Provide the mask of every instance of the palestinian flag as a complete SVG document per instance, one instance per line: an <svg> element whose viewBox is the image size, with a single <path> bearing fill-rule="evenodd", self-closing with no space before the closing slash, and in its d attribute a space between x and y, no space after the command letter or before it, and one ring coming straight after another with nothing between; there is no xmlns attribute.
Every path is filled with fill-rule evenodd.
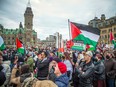
<svg viewBox="0 0 116 87"><path fill-rule="evenodd" d="M16 37L16 42L17 52L23 54L24 54L24 48L22 42L17 38Z"/></svg>
<svg viewBox="0 0 116 87"><path fill-rule="evenodd" d="M4 50L5 48L5 46L3 38L0 36L0 50Z"/></svg>
<svg viewBox="0 0 116 87"><path fill-rule="evenodd" d="M100 30L98 28L94 28L87 25L80 24L72 22L70 22L71 30L71 35L73 40L77 42L76 44L74 41L74 46L72 46L72 49L79 50L95 50L96 48L97 43L100 35ZM79 44L78 42L79 40Z"/></svg>
<svg viewBox="0 0 116 87"><path fill-rule="evenodd" d="M110 40L113 45L114 43L114 48L116 48L116 44L114 40L114 37L111 30L110 35Z"/></svg>

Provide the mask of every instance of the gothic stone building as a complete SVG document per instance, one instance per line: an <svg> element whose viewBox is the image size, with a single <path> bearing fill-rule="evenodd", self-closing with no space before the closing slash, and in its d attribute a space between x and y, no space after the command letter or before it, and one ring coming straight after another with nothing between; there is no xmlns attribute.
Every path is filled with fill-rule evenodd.
<svg viewBox="0 0 116 87"><path fill-rule="evenodd" d="M101 17L101 19L99 19L96 17L93 19L89 21L89 25L93 27L99 28L100 30L100 36L99 43L104 43L111 44L111 42L109 40L110 37L109 36L111 29L114 36L115 42L116 40L116 16L112 17L108 19L107 20L104 14L102 14Z"/></svg>
<svg viewBox="0 0 116 87"><path fill-rule="evenodd" d="M16 37L20 39L23 43L25 46L36 46L37 44L37 31L36 33L33 29L33 15L34 17L30 4L30 3L29 1L26 9L26 10L24 14L24 29L23 27L21 22L20 21L19 28L13 29L8 29L4 28L1 24L0 27L0 34L3 38L6 45L6 46L10 47L15 46L16 41Z"/></svg>

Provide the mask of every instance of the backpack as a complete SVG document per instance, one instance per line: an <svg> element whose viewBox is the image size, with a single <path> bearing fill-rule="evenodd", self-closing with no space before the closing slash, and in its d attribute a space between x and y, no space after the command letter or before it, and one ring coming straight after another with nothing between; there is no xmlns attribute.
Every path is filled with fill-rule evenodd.
<svg viewBox="0 0 116 87"><path fill-rule="evenodd" d="M22 87L32 87L33 85L33 83L35 83L39 80L37 78L33 77L33 74L32 76L25 79L21 86Z"/></svg>

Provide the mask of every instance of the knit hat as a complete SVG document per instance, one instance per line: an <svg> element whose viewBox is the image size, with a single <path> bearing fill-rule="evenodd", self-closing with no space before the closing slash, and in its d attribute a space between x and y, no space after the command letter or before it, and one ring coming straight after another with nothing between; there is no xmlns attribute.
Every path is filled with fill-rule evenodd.
<svg viewBox="0 0 116 87"><path fill-rule="evenodd" d="M66 71L67 73L67 68L65 64L63 62L59 62L58 65L58 67L61 73L64 74Z"/></svg>
<svg viewBox="0 0 116 87"><path fill-rule="evenodd" d="M91 58L93 55L91 51L87 51L85 54L89 55Z"/></svg>
<svg viewBox="0 0 116 87"><path fill-rule="evenodd" d="M1 87L4 83L6 79L5 74L2 72L0 72L0 85Z"/></svg>

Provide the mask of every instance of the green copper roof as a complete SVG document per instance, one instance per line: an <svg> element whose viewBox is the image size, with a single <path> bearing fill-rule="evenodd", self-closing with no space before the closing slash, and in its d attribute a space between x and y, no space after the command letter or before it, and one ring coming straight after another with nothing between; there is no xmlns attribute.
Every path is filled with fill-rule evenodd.
<svg viewBox="0 0 116 87"><path fill-rule="evenodd" d="M25 33L25 29L23 28L19 28L21 29L17 28L15 29L3 29L3 34L7 34L5 35L10 34L14 34L23 33L24 34Z"/></svg>
<svg viewBox="0 0 116 87"><path fill-rule="evenodd" d="M36 37L37 34L38 33L33 30L33 35L35 35Z"/></svg>
<svg viewBox="0 0 116 87"><path fill-rule="evenodd" d="M5 35L12 34L17 34L21 33L22 34L26 33L26 29L25 28L21 28L11 29L5 29L4 27L3 32L3 34L7 34ZM32 32L35 37L37 35L37 31L36 33L34 29Z"/></svg>

